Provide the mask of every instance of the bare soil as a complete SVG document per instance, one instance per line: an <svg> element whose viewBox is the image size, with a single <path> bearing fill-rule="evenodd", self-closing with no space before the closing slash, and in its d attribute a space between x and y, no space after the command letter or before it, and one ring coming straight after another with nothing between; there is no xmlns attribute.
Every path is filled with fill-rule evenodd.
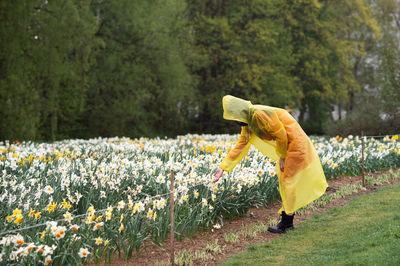
<svg viewBox="0 0 400 266"><path fill-rule="evenodd" d="M243 239L242 237L235 243L226 243L223 236L228 232L236 233L242 230L244 224L247 228L251 228L251 226L260 222L267 224L270 218L280 219L278 212L281 206L280 202L274 202L266 207L260 208L251 208L248 212L246 216L237 218L232 221L226 220L223 227L217 230L197 232L192 238L188 238L181 241L175 241L175 253L181 250L204 250L207 244L216 239L218 240L218 244L223 248L220 254L213 254L212 259L205 261L197 260L192 261L194 265L216 265L226 261L227 257L239 252L245 251L248 246L252 244L270 241L281 235L268 232L264 233L257 233L257 237ZM135 254L126 262L123 257L115 256L112 260L112 265L167 265L170 260L170 243L169 238L161 247L157 246L153 243L149 242L142 247L139 254ZM307 210L306 213L301 215L297 214L294 219L294 227L309 218L316 213L322 213L329 209L339 206L343 206L351 199L358 196L374 192L380 187L389 186L400 182L400 179L392 179L389 184L370 186L365 186L366 189L340 199L336 199L326 205L315 210ZM358 182L362 182L362 176L343 176L332 180L328 180L329 186L326 193L333 193L336 189L349 184L354 184ZM386 172L368 173L375 177Z"/></svg>

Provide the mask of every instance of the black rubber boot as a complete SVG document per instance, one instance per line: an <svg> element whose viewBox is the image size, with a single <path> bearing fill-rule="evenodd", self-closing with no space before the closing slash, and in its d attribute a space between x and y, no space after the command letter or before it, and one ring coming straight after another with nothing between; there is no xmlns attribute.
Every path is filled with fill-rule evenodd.
<svg viewBox="0 0 400 266"><path fill-rule="evenodd" d="M286 230L290 230L294 228L293 223L294 214L291 216L287 215L283 210L281 215L282 217L282 218L280 222L279 222L277 226L274 226L268 227L268 231L273 233L277 233L280 234L285 233Z"/></svg>

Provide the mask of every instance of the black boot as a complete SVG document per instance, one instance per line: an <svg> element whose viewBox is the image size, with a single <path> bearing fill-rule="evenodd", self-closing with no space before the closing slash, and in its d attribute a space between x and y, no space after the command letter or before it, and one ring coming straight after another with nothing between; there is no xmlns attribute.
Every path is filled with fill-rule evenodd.
<svg viewBox="0 0 400 266"><path fill-rule="evenodd" d="M279 222L277 226L274 226L268 227L268 231L273 233L277 233L280 234L285 233L286 230L290 230L294 228L293 223L294 214L290 216L288 215L283 211L282 210L282 215L281 213L282 218L280 222Z"/></svg>

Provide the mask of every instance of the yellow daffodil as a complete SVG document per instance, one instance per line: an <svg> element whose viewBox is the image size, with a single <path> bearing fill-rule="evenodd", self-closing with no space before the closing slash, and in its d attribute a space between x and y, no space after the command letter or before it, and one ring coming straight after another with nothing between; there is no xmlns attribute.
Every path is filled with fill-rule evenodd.
<svg viewBox="0 0 400 266"><path fill-rule="evenodd" d="M88 214L92 215L95 211L95 209L92 204L88 209L88 211L87 209Z"/></svg>
<svg viewBox="0 0 400 266"><path fill-rule="evenodd" d="M68 203L64 197L62 204L62 206L64 209L68 209L68 211L71 207L71 204L69 202Z"/></svg>
<svg viewBox="0 0 400 266"><path fill-rule="evenodd" d="M29 214L27 215L30 217L34 217L35 215L35 209L34 211L31 207Z"/></svg>
<svg viewBox="0 0 400 266"><path fill-rule="evenodd" d="M101 245L103 243L103 239L101 237L97 237L95 240L96 245Z"/></svg>
<svg viewBox="0 0 400 266"><path fill-rule="evenodd" d="M150 219L153 217L153 210L151 209L149 209L147 214L147 218Z"/></svg>
<svg viewBox="0 0 400 266"><path fill-rule="evenodd" d="M57 203L53 202L51 203L49 203L46 208L46 210L50 213L54 212L55 211L57 207Z"/></svg>
<svg viewBox="0 0 400 266"><path fill-rule="evenodd" d="M39 219L41 216L41 212L37 212L36 214L35 212L35 220Z"/></svg>

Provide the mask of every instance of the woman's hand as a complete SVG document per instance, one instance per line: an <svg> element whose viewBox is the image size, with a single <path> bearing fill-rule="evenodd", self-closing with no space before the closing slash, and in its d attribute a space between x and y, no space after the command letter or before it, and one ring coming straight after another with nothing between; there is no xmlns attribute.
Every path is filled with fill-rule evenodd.
<svg viewBox="0 0 400 266"><path fill-rule="evenodd" d="M285 171L284 170L285 163L285 159L284 158L280 158L279 164L281 172Z"/></svg>
<svg viewBox="0 0 400 266"><path fill-rule="evenodd" d="M223 169L219 168L218 168L213 175L215 177L213 181L213 183L219 182L218 181L222 175L224 171Z"/></svg>

